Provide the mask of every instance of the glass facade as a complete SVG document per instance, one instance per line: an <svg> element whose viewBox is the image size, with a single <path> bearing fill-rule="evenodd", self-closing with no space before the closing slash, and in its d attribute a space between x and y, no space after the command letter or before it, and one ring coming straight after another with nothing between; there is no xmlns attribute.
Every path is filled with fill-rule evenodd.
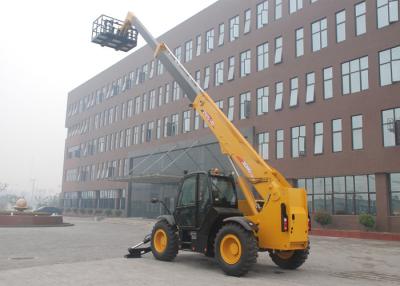
<svg viewBox="0 0 400 286"><path fill-rule="evenodd" d="M341 215L357 215L363 213L376 214L376 202L375 179L375 175L361 175L357 176L323 177L318 178L298 179L297 184L298 188L306 188L308 199L308 207L311 212L324 211L332 214Z"/></svg>
<svg viewBox="0 0 400 286"><path fill-rule="evenodd" d="M400 173L391 173L393 174L389 174L390 180L390 207L391 215L396 216L400 216Z"/></svg>

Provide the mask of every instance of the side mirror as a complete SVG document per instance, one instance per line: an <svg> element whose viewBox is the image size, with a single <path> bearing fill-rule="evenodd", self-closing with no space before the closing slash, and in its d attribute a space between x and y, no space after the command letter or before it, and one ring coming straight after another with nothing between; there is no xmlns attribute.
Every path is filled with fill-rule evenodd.
<svg viewBox="0 0 400 286"><path fill-rule="evenodd" d="M157 198L151 198L151 201L149 202L154 203L158 203L159 201L159 199Z"/></svg>

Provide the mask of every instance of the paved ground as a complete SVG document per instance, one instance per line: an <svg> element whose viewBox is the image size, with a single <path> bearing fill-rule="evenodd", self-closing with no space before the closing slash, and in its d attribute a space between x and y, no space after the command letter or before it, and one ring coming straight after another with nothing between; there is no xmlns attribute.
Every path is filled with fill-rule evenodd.
<svg viewBox="0 0 400 286"><path fill-rule="evenodd" d="M66 218L67 222L75 223L74 227L48 228L0 228L0 284L9 286L18 285L97 285L204 285L208 284L219 285L310 285L400 285L400 242L390 242L337 238L311 237L311 256L303 267L295 271L285 271L276 267L265 253L260 253L257 265L246 277L241 278L229 277L223 274L214 260L201 255L188 252L181 252L175 261L169 263L157 261L149 254L141 259L123 259L127 247L141 240L152 228L153 221L136 219L108 219L96 222L90 219Z"/></svg>

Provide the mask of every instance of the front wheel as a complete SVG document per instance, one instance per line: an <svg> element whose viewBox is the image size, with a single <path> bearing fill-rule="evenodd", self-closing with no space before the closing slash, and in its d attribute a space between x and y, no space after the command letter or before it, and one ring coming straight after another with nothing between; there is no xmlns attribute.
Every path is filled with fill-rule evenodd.
<svg viewBox="0 0 400 286"><path fill-rule="evenodd" d="M215 256L220 266L225 273L232 276L241 276L246 274L256 262L257 258L257 242L252 232L248 231L236 224L229 224L222 226L217 235L215 241Z"/></svg>
<svg viewBox="0 0 400 286"><path fill-rule="evenodd" d="M310 246L308 245L306 249L301 250L285 251L270 251L269 255L274 263L278 266L283 269L288 269L292 270L296 269L302 265L306 260L307 259L309 254Z"/></svg>
<svg viewBox="0 0 400 286"><path fill-rule="evenodd" d="M154 257L159 260L168 261L172 261L176 256L178 252L179 248L178 241L178 237L176 233L175 228L169 224L165 220L161 220L156 223L152 231L151 240L151 249Z"/></svg>

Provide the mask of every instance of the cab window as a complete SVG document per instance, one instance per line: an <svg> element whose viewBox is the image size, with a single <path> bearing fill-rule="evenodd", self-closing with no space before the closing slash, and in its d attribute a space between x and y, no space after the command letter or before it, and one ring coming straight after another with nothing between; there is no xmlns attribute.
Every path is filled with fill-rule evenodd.
<svg viewBox="0 0 400 286"><path fill-rule="evenodd" d="M179 206L183 206L194 205L196 200L196 176L192 176L185 179L182 186L181 191L180 197Z"/></svg>

